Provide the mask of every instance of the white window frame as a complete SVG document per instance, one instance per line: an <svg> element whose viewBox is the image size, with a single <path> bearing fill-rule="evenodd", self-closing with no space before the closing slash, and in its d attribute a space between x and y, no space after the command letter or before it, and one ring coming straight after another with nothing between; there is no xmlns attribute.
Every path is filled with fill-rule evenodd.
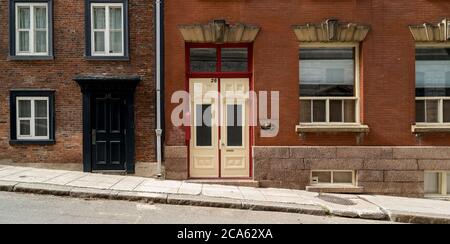
<svg viewBox="0 0 450 244"><path fill-rule="evenodd" d="M312 126L316 125L323 126L327 126L334 127L332 126L353 125L361 125L360 114L360 61L359 56L360 52L359 50L360 44L358 43L301 43L299 48L354 48L355 52L355 76L354 93L355 93L353 97L305 97L299 96L299 101L311 101L311 120L313 121L313 101L326 101L326 122L302 122L299 124L302 126ZM330 122L330 100L341 100L343 104L343 117L344 115L344 104L345 100L355 100L355 122Z"/></svg>
<svg viewBox="0 0 450 244"><path fill-rule="evenodd" d="M125 30L124 7L125 7L123 3L91 3L91 21L90 31L91 41L91 56L124 56L125 50ZM110 35L111 31L110 26L110 9L116 7L121 7L121 14L122 24L121 28L122 34L122 53L110 53ZM105 29L103 30L98 29L98 30L94 29L94 8L105 8ZM103 31L105 34L104 39L105 37L105 52L95 52L95 31Z"/></svg>
<svg viewBox="0 0 450 244"><path fill-rule="evenodd" d="M447 177L448 174L450 174L450 171L425 171L424 174L431 173L437 173L439 178L439 189L440 193L436 194L425 194L426 197L433 198L446 197L450 197L450 194L447 193L447 181L450 181L450 177Z"/></svg>
<svg viewBox="0 0 450 244"><path fill-rule="evenodd" d="M310 184L314 186L324 186L328 185L335 186L357 186L356 171L352 170L311 170L310 177ZM314 183L313 180L313 174L316 172L327 172L331 173L331 183ZM334 174L335 172L339 172L352 173L352 183L334 183Z"/></svg>
<svg viewBox="0 0 450 244"><path fill-rule="evenodd" d="M438 101L438 122L417 122L416 120L416 125L421 126L441 126L450 127L450 122L444 122L444 101L450 101L450 96L444 97L419 97L415 96L416 103L418 100L419 101L425 101L425 103L428 101ZM416 45L416 49L423 48L450 48L450 45L442 44L420 44L420 43ZM426 113L427 115L426 108L426 104L425 107L425 121L426 119ZM417 111L417 102L416 105L416 110L414 111ZM415 87L417 87L417 83L415 83ZM417 59L416 62L417 64Z"/></svg>
<svg viewBox="0 0 450 244"><path fill-rule="evenodd" d="M35 3L32 2L28 3L15 3L15 30L16 28L15 34L16 56L45 56L49 55L49 24L50 26L49 19L49 8L48 3ZM35 7L46 7L46 48L47 52L36 52L35 39L36 30L35 25ZM30 29L19 29L19 7L28 7L30 10ZM20 40L19 36L21 31L29 31L29 52L20 51ZM40 29L43 30L45 29Z"/></svg>
<svg viewBox="0 0 450 244"><path fill-rule="evenodd" d="M26 97L22 96L16 98L16 135L18 140L49 140L50 136L50 109L49 98L47 97ZM36 118L35 113L35 101L46 101L47 103L47 136L35 136L35 120L40 118ZM27 118L19 118L19 108L20 104L19 101L30 101L31 111L31 117ZM30 120L30 135L21 135L20 132L20 121L22 120Z"/></svg>

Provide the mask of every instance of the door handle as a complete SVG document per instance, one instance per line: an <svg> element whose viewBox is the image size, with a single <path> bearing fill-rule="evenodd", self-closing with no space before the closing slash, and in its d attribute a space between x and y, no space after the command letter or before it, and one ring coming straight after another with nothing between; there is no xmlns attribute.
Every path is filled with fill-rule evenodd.
<svg viewBox="0 0 450 244"><path fill-rule="evenodd" d="M92 131L92 145L96 145L96 131L94 128Z"/></svg>

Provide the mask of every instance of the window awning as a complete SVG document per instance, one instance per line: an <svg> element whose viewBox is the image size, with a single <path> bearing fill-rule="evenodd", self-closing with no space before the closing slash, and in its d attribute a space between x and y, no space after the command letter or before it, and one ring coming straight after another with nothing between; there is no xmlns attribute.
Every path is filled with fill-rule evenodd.
<svg viewBox="0 0 450 244"><path fill-rule="evenodd" d="M293 26L295 34L296 34L298 41L303 42L361 42L365 39L367 35L370 30L370 26L352 23L342 23L337 20L333 19L328 19L321 23L315 24L310 23L302 25L297 25Z"/></svg>
<svg viewBox="0 0 450 244"><path fill-rule="evenodd" d="M224 20L214 20L207 24L201 24L179 25L178 27L185 41L185 42L198 43L249 43L254 42L260 30L260 27L254 25L244 24L239 23L234 25L231 25Z"/></svg>
<svg viewBox="0 0 450 244"><path fill-rule="evenodd" d="M436 24L425 23L421 25L413 25L409 26L411 32L415 41L418 42L445 42L449 41L450 37L450 24L448 19L443 19L440 23Z"/></svg>

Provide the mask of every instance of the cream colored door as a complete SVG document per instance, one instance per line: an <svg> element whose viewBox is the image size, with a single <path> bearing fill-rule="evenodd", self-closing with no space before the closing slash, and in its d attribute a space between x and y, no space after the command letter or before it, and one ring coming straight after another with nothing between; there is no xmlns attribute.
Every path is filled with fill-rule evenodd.
<svg viewBox="0 0 450 244"><path fill-rule="evenodd" d="M248 97L249 85L249 79L221 79L220 83L221 89L221 128L220 138L221 172L221 176L225 178L246 178L250 177L250 156L249 152L250 148L249 135L249 101Z"/></svg>
<svg viewBox="0 0 450 244"><path fill-rule="evenodd" d="M191 113L191 129L190 152L190 178L219 178L219 144L218 125L219 118L218 79L190 79Z"/></svg>

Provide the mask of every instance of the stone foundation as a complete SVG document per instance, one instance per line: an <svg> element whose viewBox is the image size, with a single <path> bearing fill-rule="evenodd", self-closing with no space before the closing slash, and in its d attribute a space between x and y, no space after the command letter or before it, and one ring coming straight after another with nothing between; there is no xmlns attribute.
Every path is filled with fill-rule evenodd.
<svg viewBox="0 0 450 244"><path fill-rule="evenodd" d="M357 186L363 188L363 192L367 194L376 194L420 197L424 197L424 171L433 170L450 170L450 147L253 147L255 180L260 182L261 187L278 187L304 190L310 183L310 176L311 170L353 170L357 172Z"/></svg>
<svg viewBox="0 0 450 244"><path fill-rule="evenodd" d="M188 180L188 150L187 146L165 146L164 162L165 172L165 178L169 180Z"/></svg>

